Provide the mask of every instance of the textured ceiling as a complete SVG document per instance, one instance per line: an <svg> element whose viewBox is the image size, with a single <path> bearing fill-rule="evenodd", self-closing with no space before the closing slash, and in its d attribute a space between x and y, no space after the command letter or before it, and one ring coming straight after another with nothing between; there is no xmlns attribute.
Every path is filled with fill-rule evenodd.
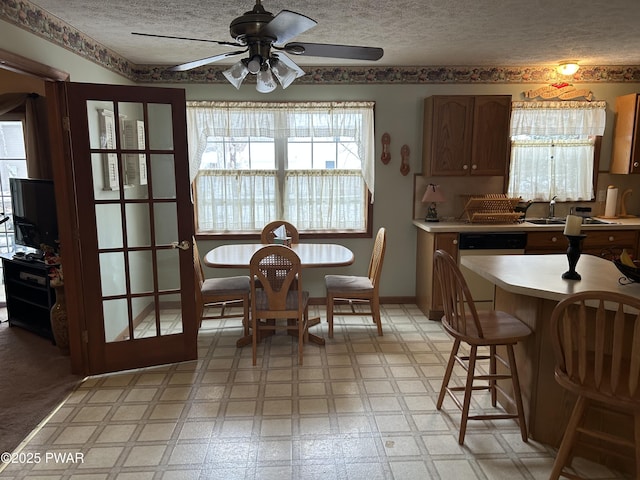
<svg viewBox="0 0 640 480"><path fill-rule="evenodd" d="M640 5L637 0L563 0L388 0L384 1L350 0L263 0L264 8L274 14L285 8L311 17L318 22L317 26L297 37L296 41L382 47L385 52L381 60L374 62L350 61L297 56L294 61L301 65L457 66L552 65L567 59L575 59L584 65L640 65ZM238 49L206 43L134 36L131 31L230 41L229 24L235 18L253 8L254 0L36 0L32 2L135 64L174 65ZM238 61L231 58L219 64L230 64Z"/></svg>

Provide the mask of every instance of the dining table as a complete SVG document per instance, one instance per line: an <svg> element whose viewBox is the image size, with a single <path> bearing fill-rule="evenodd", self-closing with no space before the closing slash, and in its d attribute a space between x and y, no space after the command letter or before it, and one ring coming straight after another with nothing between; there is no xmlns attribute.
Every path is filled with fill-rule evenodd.
<svg viewBox="0 0 640 480"><path fill-rule="evenodd" d="M297 243L287 247L295 251L301 260L301 268L323 268L347 266L353 264L355 259L353 251L343 245L330 243ZM225 244L215 247L207 252L202 260L205 265L212 268L224 268L249 269L251 259L254 253L266 245L261 243L237 243L235 244ZM309 341L321 345L325 345L325 339L321 336L309 333ZM239 348L252 342L251 336L240 337L236 343ZM320 318L309 319L309 328L320 323Z"/></svg>

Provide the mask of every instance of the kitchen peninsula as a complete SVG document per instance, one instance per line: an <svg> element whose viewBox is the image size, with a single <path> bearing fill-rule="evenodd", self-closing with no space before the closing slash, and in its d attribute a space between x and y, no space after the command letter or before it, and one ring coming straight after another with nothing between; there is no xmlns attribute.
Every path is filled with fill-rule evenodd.
<svg viewBox="0 0 640 480"><path fill-rule="evenodd" d="M592 255L581 255L576 268L583 280L564 280L561 275L569 269L566 255L507 255L475 256L471 255L461 258L462 265L496 284L495 303L496 309L511 313L529 326L535 334L516 346L516 352L524 405L530 436L537 441L554 446L558 446L576 398L557 384L554 378L555 361L550 338L550 316L555 305L569 294L591 290L618 292L640 298L640 284L620 281L622 275L611 261ZM612 430L630 436L634 433L627 416L612 411L600 412L593 416L603 425L610 425ZM618 468L627 469L625 465L615 464Z"/></svg>
<svg viewBox="0 0 640 480"><path fill-rule="evenodd" d="M514 223L494 224L471 223L463 221L451 221L429 222L416 219L413 223L417 231L416 272L416 304L429 319L439 321L443 313L440 288L434 274L433 265L433 254L436 249L443 249L457 259L461 259L464 254L473 254L474 250L460 243L461 235L486 236L496 234L503 237L507 234L515 234L526 235L526 244L523 251L511 250L510 254L524 253L529 254L565 254L568 243L563 234L564 225L532 223L528 221ZM583 252L599 256L611 253L620 253L623 248L633 255L637 253L640 228L640 218L622 218L597 224L586 224L581 227L587 236L583 243ZM482 248L487 253L506 253L504 245L494 244L487 240ZM478 301L487 301L490 299L473 296ZM491 290L491 302L494 297Z"/></svg>

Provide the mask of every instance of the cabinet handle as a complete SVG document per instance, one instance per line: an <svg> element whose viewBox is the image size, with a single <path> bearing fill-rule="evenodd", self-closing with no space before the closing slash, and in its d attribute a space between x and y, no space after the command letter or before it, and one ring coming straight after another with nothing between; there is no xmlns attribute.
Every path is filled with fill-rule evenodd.
<svg viewBox="0 0 640 480"><path fill-rule="evenodd" d="M468 170L468 165L463 165L463 170Z"/></svg>
<svg viewBox="0 0 640 480"><path fill-rule="evenodd" d="M557 236L556 238L555 236L551 238L552 243L553 242L557 242Z"/></svg>
<svg viewBox="0 0 640 480"><path fill-rule="evenodd" d="M608 239L611 243L613 241L615 240L614 236L609 236Z"/></svg>
<svg viewBox="0 0 640 480"><path fill-rule="evenodd" d="M633 165L634 168L636 168L640 165L639 164L638 162L634 162Z"/></svg>
<svg viewBox="0 0 640 480"><path fill-rule="evenodd" d="M459 244L458 243L458 240L456 239L454 239L452 243L455 245Z"/></svg>
<svg viewBox="0 0 640 480"><path fill-rule="evenodd" d="M472 165L472 170L476 170L477 169L477 165L473 164L475 165Z"/></svg>

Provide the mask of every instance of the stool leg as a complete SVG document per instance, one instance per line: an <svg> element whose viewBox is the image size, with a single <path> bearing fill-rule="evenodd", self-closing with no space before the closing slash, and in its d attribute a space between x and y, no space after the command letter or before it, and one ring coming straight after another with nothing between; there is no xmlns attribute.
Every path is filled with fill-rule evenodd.
<svg viewBox="0 0 640 480"><path fill-rule="evenodd" d="M636 478L640 478L640 413L634 413L634 431L635 449L636 471Z"/></svg>
<svg viewBox="0 0 640 480"><path fill-rule="evenodd" d="M523 404L516 361L514 352L513 345L506 345L509 361L509 369L511 370L511 374L513 389L514 400L516 403L517 410L521 433L522 439L524 442L528 442L528 438Z"/></svg>
<svg viewBox="0 0 640 480"><path fill-rule="evenodd" d="M465 436L469 413L471 399L471 395L473 390L473 382L475 374L475 368L477 353L477 346L473 345L470 351L468 366L467 379L465 387L463 404L459 438L459 444L463 445Z"/></svg>
<svg viewBox="0 0 640 480"><path fill-rule="evenodd" d="M577 400L570 418L553 466L552 471L549 477L549 480L558 480L565 466L570 454L577 432L577 428L581 420L586 407L586 399L580 395Z"/></svg>
<svg viewBox="0 0 640 480"><path fill-rule="evenodd" d="M450 379L455 362L455 358L458 352L460 345L460 340L456 339L453 344L444 376L438 399L436 406L439 411L441 409L446 392Z"/></svg>
<svg viewBox="0 0 640 480"><path fill-rule="evenodd" d="M489 346L490 352L490 357L489 361L490 365L490 375L496 375L496 346L494 345ZM497 404L497 392L496 385L497 381L493 377L489 382L490 389L491 395L491 403L494 408Z"/></svg>

